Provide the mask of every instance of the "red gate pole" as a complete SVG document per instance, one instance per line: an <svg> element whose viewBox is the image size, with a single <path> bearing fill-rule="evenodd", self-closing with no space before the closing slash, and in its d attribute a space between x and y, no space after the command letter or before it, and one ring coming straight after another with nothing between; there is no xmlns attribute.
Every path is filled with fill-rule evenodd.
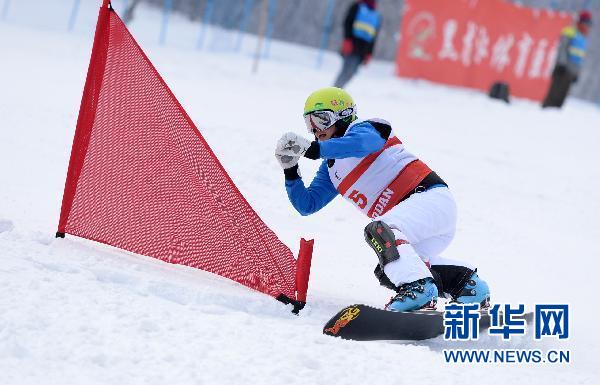
<svg viewBox="0 0 600 385"><path fill-rule="evenodd" d="M306 303L306 300L311 264L314 240L306 240L301 238L296 270L296 283L297 301L304 303Z"/></svg>
<svg viewBox="0 0 600 385"><path fill-rule="evenodd" d="M108 37L110 25L109 18L110 0L103 0L99 13L94 39L91 56L81 102L66 179L62 202L58 230L55 237L64 238L68 221L75 195L79 178L80 177L91 136L91 132L96 113L101 86L106 64L109 41Z"/></svg>

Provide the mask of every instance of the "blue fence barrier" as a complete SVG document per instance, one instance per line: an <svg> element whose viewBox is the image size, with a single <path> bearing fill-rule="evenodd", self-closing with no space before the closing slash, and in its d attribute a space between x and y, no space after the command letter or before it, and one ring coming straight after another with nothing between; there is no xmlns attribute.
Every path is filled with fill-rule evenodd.
<svg viewBox="0 0 600 385"><path fill-rule="evenodd" d="M243 12L238 31L238 37L235 45L235 49L238 53L240 51L244 35L245 35L250 17L254 4L254 0L245 0Z"/></svg>
<svg viewBox="0 0 600 385"><path fill-rule="evenodd" d="M5 0L3 4L2 11L0 15L0 18L4 20L8 17L9 10L10 6L10 0Z"/></svg>
<svg viewBox="0 0 600 385"><path fill-rule="evenodd" d="M74 0L72 7L71 13L69 18L68 27L68 31L72 31L74 29L79 11L81 1L79 0Z"/></svg>
<svg viewBox="0 0 600 385"><path fill-rule="evenodd" d="M269 0L268 8L267 27L265 39L265 48L263 53L263 57L268 58L270 55L270 45L273 32L274 28L274 23L275 15L277 10L277 6L278 0Z"/></svg>
<svg viewBox="0 0 600 385"><path fill-rule="evenodd" d="M196 45L197 49L202 49L204 45L204 41L206 37L207 29L208 25L212 19L212 15L214 7L214 0L208 0L206 4L202 21L200 28Z"/></svg>
<svg viewBox="0 0 600 385"><path fill-rule="evenodd" d="M161 27L159 39L159 44L164 45L166 41L171 11L172 13L173 1L171 0L164 0L163 5L163 14Z"/></svg>
<svg viewBox="0 0 600 385"><path fill-rule="evenodd" d="M316 67L320 68L322 64L324 53L328 45L328 44L332 29L332 21L333 11L335 3L335 0L328 0L323 29L319 51L317 56Z"/></svg>
<svg viewBox="0 0 600 385"><path fill-rule="evenodd" d="M583 9L589 9L591 4L591 0L584 0Z"/></svg>

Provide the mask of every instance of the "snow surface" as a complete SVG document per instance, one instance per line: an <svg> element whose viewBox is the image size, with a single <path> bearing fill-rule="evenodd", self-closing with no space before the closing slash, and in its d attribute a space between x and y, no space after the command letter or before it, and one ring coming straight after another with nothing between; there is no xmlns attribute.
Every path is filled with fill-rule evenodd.
<svg viewBox="0 0 600 385"><path fill-rule="evenodd" d="M203 50L195 50L199 27L174 16L166 45L157 44L160 13L142 6L131 29L252 206L295 252L299 237L316 238L308 304L299 317L271 298L212 274L136 255L73 237L54 239L75 124L90 53L97 7L85 0L74 33L67 33L68 2L14 1L11 11L0 29L0 384L336 384L341 383L442 384L597 384L599 379L595 300L600 252L599 185L600 108L571 99L563 110L543 111L533 102L517 100L510 105L490 100L481 93L392 77L392 64L374 62L349 85L363 118L381 117L391 121L402 140L449 183L461 210L457 236L445 256L473 261L492 288L494 302L571 303L571 338L568 342L548 341L536 344L530 335L507 343L485 336L467 347L571 349L572 365L485 365L444 363L441 349L457 347L440 339L410 344L349 342L321 335L322 325L343 306L356 302L382 306L391 295L371 276L376 259L362 239L362 229L368 220L340 198L314 216L300 217L288 203L279 167L272 154L276 139L290 129L304 134L301 112L305 97L314 89L331 84L341 62L335 54L326 55L322 70L315 69L316 50L272 42L269 60L263 61L257 74L251 74L254 41L247 37L239 54L222 47L237 37L212 28ZM318 164L305 159L300 166L309 180Z"/></svg>

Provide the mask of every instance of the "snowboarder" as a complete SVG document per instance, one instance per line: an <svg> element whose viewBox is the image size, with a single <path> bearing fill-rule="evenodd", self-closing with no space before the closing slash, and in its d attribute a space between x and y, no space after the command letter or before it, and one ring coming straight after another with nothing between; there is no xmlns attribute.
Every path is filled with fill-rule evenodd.
<svg viewBox="0 0 600 385"><path fill-rule="evenodd" d="M579 16L576 26L568 26L562 30L560 40L556 62L552 75L551 84L546 97L542 103L542 107L562 107L572 84L577 82L586 53L587 45L587 38L592 22L590 11L582 11Z"/></svg>
<svg viewBox="0 0 600 385"><path fill-rule="evenodd" d="M385 308L392 311L409 311L435 307L438 296L445 293L456 302L489 304L489 287L478 275L476 270L460 262L444 258L439 255L450 243L454 236L456 219L456 205L446 183L423 162L405 149L404 145L393 133L390 123L381 119L358 120L356 106L351 96L341 88L330 87L316 90L307 98L304 108L304 120L309 133L316 138L312 141L291 132L283 135L277 144L275 154L284 171L287 194L292 204L301 215L310 215L320 210L340 194L373 220L364 229L365 240L378 256L375 274L381 285L397 291ZM310 185L307 189L298 171L298 162L301 157L324 160Z"/></svg>
<svg viewBox="0 0 600 385"><path fill-rule="evenodd" d="M381 24L381 15L376 9L376 0L362 0L354 3L349 7L344 22L344 38L342 43L341 52L343 60L343 64L341 69L334 84L337 87L343 88L351 79L358 70L361 64L366 65L370 60Z"/></svg>

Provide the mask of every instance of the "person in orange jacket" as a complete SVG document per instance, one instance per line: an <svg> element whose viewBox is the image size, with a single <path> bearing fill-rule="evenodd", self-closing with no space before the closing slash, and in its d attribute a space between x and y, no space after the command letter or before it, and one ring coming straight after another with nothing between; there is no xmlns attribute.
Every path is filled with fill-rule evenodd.
<svg viewBox="0 0 600 385"><path fill-rule="evenodd" d="M344 23L344 38L341 49L341 54L343 58L343 63L342 68L335 81L334 86L342 89L350 80L354 76L361 64L367 64L371 57L381 25L381 15L376 9L376 0L362 0L356 2L351 5L347 12Z"/></svg>

